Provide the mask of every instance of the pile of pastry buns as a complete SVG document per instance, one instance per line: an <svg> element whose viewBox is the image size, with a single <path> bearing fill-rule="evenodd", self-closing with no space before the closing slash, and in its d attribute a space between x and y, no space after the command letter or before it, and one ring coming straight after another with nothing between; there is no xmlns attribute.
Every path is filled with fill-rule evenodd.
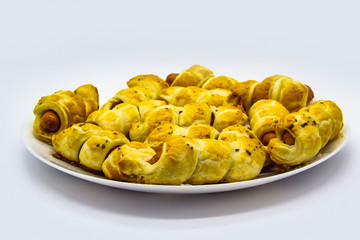
<svg viewBox="0 0 360 240"><path fill-rule="evenodd" d="M102 174L108 179L138 183L172 185L189 184L193 185L235 182L256 178L264 168L271 165L287 170L306 163L313 159L327 143L338 136L343 127L343 116L340 108L331 100L313 101L314 93L310 87L287 76L275 75L260 81L253 80L241 81L223 75L217 76L208 68L198 65L193 65L182 72L170 74L164 79L152 74L138 75L127 81L128 88L122 89L100 107L97 88L90 84L80 86L75 91L61 90L40 99L34 109L35 119L33 125L34 134L38 139L51 145L59 158L75 163L88 170Z"/></svg>

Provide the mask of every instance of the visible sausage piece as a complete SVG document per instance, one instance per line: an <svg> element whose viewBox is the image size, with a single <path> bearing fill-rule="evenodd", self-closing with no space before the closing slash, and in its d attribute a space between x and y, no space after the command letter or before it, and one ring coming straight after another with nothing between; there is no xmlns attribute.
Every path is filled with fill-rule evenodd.
<svg viewBox="0 0 360 240"><path fill-rule="evenodd" d="M180 74L177 73L173 73L169 74L166 78L166 82L170 85L174 82L175 78Z"/></svg>
<svg viewBox="0 0 360 240"><path fill-rule="evenodd" d="M291 134L287 131L285 131L283 135L283 142L288 145L293 145L295 144L295 140Z"/></svg>
<svg viewBox="0 0 360 240"><path fill-rule="evenodd" d="M305 86L308 88L308 92L307 103L308 105L314 97L314 93L312 89L307 85Z"/></svg>
<svg viewBox="0 0 360 240"><path fill-rule="evenodd" d="M46 112L45 112L40 119L40 125L42 128L44 130L48 132L57 132L60 127L60 119L59 117L54 111L50 110Z"/></svg>
<svg viewBox="0 0 360 240"><path fill-rule="evenodd" d="M160 158L162 154L162 151L160 151L156 153L153 157L153 158L148 161L148 163L152 164L151 165L156 163Z"/></svg>
<svg viewBox="0 0 360 240"><path fill-rule="evenodd" d="M276 137L276 136L275 132L267 132L269 133L265 133L262 138L262 142L264 146L267 146L271 139Z"/></svg>

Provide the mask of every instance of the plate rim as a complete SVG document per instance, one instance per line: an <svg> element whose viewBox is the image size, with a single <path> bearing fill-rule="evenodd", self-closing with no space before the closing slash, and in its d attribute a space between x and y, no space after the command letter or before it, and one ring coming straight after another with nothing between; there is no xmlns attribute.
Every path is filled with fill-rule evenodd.
<svg viewBox="0 0 360 240"><path fill-rule="evenodd" d="M51 146L39 140L34 136L32 124L34 120L27 120L22 128L22 134L23 142L27 150L40 161L51 167L75 177L94 183L125 190L153 193L172 194L197 194L212 193L232 191L259 186L280 180L297 174L303 172L320 164L331 158L339 152L345 146L348 141L350 133L350 127L349 122L344 121L344 126L338 137L331 141L336 141L340 137L344 138L335 149L324 157L314 161L314 162L293 170L269 176L244 181L228 183L222 183L199 185L192 185L188 184L178 185L166 185L144 184L127 182L108 179L104 177L77 172L63 167L43 157L34 148L33 150L31 141L35 141L38 144L42 144L51 150ZM71 165L64 161L57 159L52 156L48 156L57 161L61 161L62 164ZM325 146L322 150L326 148Z"/></svg>

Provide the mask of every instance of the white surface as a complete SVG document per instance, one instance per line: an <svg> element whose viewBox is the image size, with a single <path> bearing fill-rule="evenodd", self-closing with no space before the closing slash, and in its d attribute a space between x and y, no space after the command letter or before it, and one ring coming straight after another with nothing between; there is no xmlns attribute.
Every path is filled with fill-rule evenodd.
<svg viewBox="0 0 360 240"><path fill-rule="evenodd" d="M360 19L360 2L354 1L222 1L36 1L1 1L0 6L0 71L1 133L0 216L1 238L8 239L106 239L112 238L147 239L229 239L355 239L358 234L358 218L360 211L359 144L357 140L359 112L359 98L360 34L358 30ZM164 77L170 72L180 71L195 63L209 67L216 73L230 76L239 80L256 79L261 80L273 74L285 74L310 85L318 98L332 99L341 107L350 124L352 133L346 146L334 157L314 168L286 179L258 187L223 193L195 195L169 195L142 193L112 188L95 184L67 175L40 162L27 151L22 141L21 128L40 97L61 89L74 89L83 83L106 83L106 88L99 91L116 93L131 76L143 73L153 73ZM111 96L101 96L102 102Z"/></svg>
<svg viewBox="0 0 360 240"><path fill-rule="evenodd" d="M36 158L48 165L63 172L78 178L86 180L94 183L117 188L136 191L152 193L173 194L192 194L215 193L238 190L262 185L283 179L297 174L312 168L336 155L345 145L350 134L350 128L349 123L346 123L339 135L325 146L318 154L305 165L292 170L293 171L279 172L274 168L260 174L254 179L243 181L230 183L195 185L183 184L185 185L165 185L141 184L118 181L111 180L101 176L90 173L77 166L63 161L53 156L56 154L53 148L47 144L40 141L36 138L33 132L33 120L31 121L27 121L24 125L22 134L25 146Z"/></svg>

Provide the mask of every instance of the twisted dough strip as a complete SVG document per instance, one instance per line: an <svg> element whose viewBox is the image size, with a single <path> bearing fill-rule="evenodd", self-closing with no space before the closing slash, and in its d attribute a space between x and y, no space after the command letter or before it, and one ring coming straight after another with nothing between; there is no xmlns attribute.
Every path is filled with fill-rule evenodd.
<svg viewBox="0 0 360 240"><path fill-rule="evenodd" d="M251 106L258 101L262 99L272 99L277 101L284 105L286 109L287 109L291 112L297 111L301 108L306 106L313 99L314 95L312 89L308 86L298 81L296 81L289 77L281 75L275 75L265 79L261 82L254 80L250 80L238 83L233 86L231 90L241 97L243 101L243 106L247 112Z"/></svg>
<svg viewBox="0 0 360 240"><path fill-rule="evenodd" d="M111 110L101 109L90 114L86 122L94 123L100 126L104 129L111 130L116 130L127 136L133 141L143 142L150 132L155 128L166 123L172 123L181 126L189 126L195 123L199 123L210 124L220 131L226 127L237 124L245 125L247 121L247 115L239 108L232 106L222 106L218 107L210 106L204 103L197 103L187 104L182 107L178 107L171 105L166 105L167 102L155 100L150 100L139 103L139 108L129 103L123 103L118 105Z"/></svg>
<svg viewBox="0 0 360 240"><path fill-rule="evenodd" d="M264 99L258 101L253 105L251 107L248 112L250 127L259 140L262 142L264 146L267 146L271 138L275 138L275 130L278 123L281 118L289 114L289 111L280 103L274 100L270 99Z"/></svg>
<svg viewBox="0 0 360 240"><path fill-rule="evenodd" d="M214 76L213 72L205 67L198 65L194 65L179 74L170 74L167 78L167 82L172 86L183 86L181 87L195 86L207 89L213 89L220 88L232 90L236 95L241 97L242 105L247 112L253 104L259 100L264 99L271 99L276 100L283 104L290 112L296 111L305 106L314 98L314 93L310 87L289 77L281 75L275 75L267 78L260 82L255 80L251 80L240 82L232 78L224 76Z"/></svg>
<svg viewBox="0 0 360 240"><path fill-rule="evenodd" d="M203 88L201 88L194 86L188 87L170 87L163 90L160 95L161 98L166 101L170 104L177 106L183 106L190 103L205 103L209 105L218 107L219 106L236 106L242 108L242 104L241 99L237 94L229 90L225 89L220 89L220 88L208 90Z"/></svg>
<svg viewBox="0 0 360 240"><path fill-rule="evenodd" d="M179 135L168 136L163 143L161 150L157 152L152 148L150 144L135 142L128 143L110 153L108 157L104 162L102 168L105 176L111 179L141 183L156 184L203 184L223 182L231 182L247 180L256 177L260 172L266 157L266 152L260 143L246 127L242 126L235 126L225 129L219 136L220 140L210 139L195 139Z"/></svg>
<svg viewBox="0 0 360 240"><path fill-rule="evenodd" d="M67 160L78 163L88 169L96 171L102 171L102 166L103 162L108 155L114 148L119 147L130 141L122 134L116 131L110 130L104 130L100 127L90 123L78 123L54 135L52 140L54 149L57 153Z"/></svg>
<svg viewBox="0 0 360 240"><path fill-rule="evenodd" d="M155 75L149 74L144 75L138 75L130 79L127 84L129 88L123 89L119 91L100 108L103 109L113 109L117 105L121 103L129 103L138 106L140 102L151 99L159 99L160 92L164 89L169 87L165 81L159 77Z"/></svg>
<svg viewBox="0 0 360 240"><path fill-rule="evenodd" d="M51 95L40 98L33 111L35 115L35 119L33 125L34 134L38 139L51 145L52 143L51 139L54 134L76 123L84 122L89 114L99 108L99 98L97 88L90 84L79 86L74 92L67 90L61 90L56 92Z"/></svg>
<svg viewBox="0 0 360 240"><path fill-rule="evenodd" d="M263 99L258 101L253 105L251 107L248 112L250 127L256 136L263 144L266 150L268 150L267 146L270 140L276 137L275 130L277 125L282 117L286 116L289 112L282 104L274 100L270 99ZM267 154L267 158L264 166L269 166L272 162Z"/></svg>
<svg viewBox="0 0 360 240"><path fill-rule="evenodd" d="M343 117L341 109L333 102L329 100L321 100L307 107L301 109L297 112L290 113L281 119L278 124L276 130L276 138L271 139L268 145L268 149L271 159L277 164L286 168L304 163L312 159L328 142L336 137L340 132L343 126Z"/></svg>
<svg viewBox="0 0 360 240"><path fill-rule="evenodd" d="M210 90L218 88L225 89L229 89L235 84L239 82L236 79L221 75L222 76L214 76L214 73L209 69L200 65L196 64L185 70L179 74L174 73L167 76L166 80L172 87L177 86L186 87L191 86L195 86Z"/></svg>
<svg viewBox="0 0 360 240"><path fill-rule="evenodd" d="M143 142L150 133L153 130L157 127L167 123L175 124L181 126L189 126L198 123L207 124L213 126L216 130L220 132L226 127L238 124L241 125L245 125L248 119L247 115L239 108L232 106L222 106L218 107L210 106L204 103L191 103L186 105L183 107L178 107L171 105L166 105L160 106L146 113L142 122L131 124L130 135L130 140Z"/></svg>

